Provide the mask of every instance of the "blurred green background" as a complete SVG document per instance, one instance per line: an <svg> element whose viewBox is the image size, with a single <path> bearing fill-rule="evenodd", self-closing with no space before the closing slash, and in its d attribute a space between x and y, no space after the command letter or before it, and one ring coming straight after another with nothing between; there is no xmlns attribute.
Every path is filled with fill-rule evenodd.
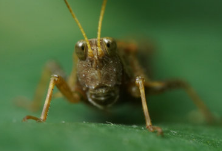
<svg viewBox="0 0 222 151"><path fill-rule="evenodd" d="M75 43L83 37L67 8L62 0L50 1L51 0L42 1L26 0L14 1L0 0L0 67L1 71L0 78L1 85L0 92L1 96L0 105L0 150L42 150L51 149L104 150L121 150L125 149L132 150L142 150L149 149L156 150L177 148L177 150L195 150L199 149L206 150L220 150L222 146L222 131L220 126L215 126L197 125L203 122L195 107L185 92L178 90L172 91L156 96L149 97L149 107L153 123L162 127L165 131L167 136L163 139L144 130L144 119L141 107L127 105L113 108L113 112L105 113L89 108L83 104L72 105L60 98L52 102L47 122L43 124L36 124L35 122L21 123L21 119L28 114L40 116L41 111L34 113L13 105L13 98L23 95L32 98L44 64L49 60L58 60L68 75L71 71L72 65L72 55ZM131 0L127 1L109 0L105 12L102 29L102 35L122 39L135 36L153 39L158 47L154 57L154 80L160 80L176 78L186 79L195 89L213 113L220 118L222 114L221 106L222 74L222 41L222 17L221 0L194 0L180 1L172 0L168 1L160 0ZM98 21L102 0L89 1L85 0L68 0L89 38L96 38ZM109 122L120 124L124 125L113 125ZM97 122L105 124L92 124ZM114 147L107 147L107 144Z"/></svg>

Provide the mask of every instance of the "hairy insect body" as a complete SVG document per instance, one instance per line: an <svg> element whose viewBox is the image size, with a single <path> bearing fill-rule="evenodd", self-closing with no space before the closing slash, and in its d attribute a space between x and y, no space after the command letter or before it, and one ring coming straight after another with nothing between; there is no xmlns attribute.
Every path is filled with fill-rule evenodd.
<svg viewBox="0 0 222 151"><path fill-rule="evenodd" d="M61 69L55 62L45 67L43 75L37 88L33 102L27 105L27 102L23 103L24 107L34 110L39 107L40 102L44 95L43 89L46 84L44 79L52 74L50 81L44 106L40 118L28 115L22 119L25 121L31 119L40 122L46 121L53 93L54 87L56 86L60 92L70 103L85 102L81 99L85 98L86 101L99 108L102 109L109 107L115 103L121 95L121 101L128 101L133 97L140 97L145 118L146 128L152 132L156 130L158 134L163 134L162 129L156 126L153 126L150 117L147 104L145 92L151 94L161 93L169 89L181 88L185 90L191 98L194 103L203 114L208 122L214 121L214 117L206 106L195 92L191 86L185 82L180 80L158 81L153 81L149 79L146 76L143 69L136 56L138 50L137 46L129 43L124 43L118 42L118 49L115 39L108 37L100 38L102 20L107 0L103 1L100 17L97 35L97 39L88 39L83 29L68 3L67 0L64 0L68 8L79 27L83 35L84 39L77 42L75 46L75 55L78 60L77 65L73 69L69 79L66 81L61 73Z"/></svg>

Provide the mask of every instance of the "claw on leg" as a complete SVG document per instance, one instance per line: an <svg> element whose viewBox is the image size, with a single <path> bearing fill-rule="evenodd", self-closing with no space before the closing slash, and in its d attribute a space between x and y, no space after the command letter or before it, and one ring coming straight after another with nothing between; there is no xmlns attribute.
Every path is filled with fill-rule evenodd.
<svg viewBox="0 0 222 151"><path fill-rule="evenodd" d="M148 108L146 101L144 86L144 78L143 78L139 76L136 79L136 84L139 88L142 102L142 105L143 109L146 122L146 125L147 129L151 131L152 132L157 131L158 136L159 135L163 135L163 132L161 128L160 127L152 126L152 125L149 113Z"/></svg>
<svg viewBox="0 0 222 151"><path fill-rule="evenodd" d="M78 103L80 100L80 96L76 93L72 92L70 88L66 82L61 76L57 75L52 75L49 85L48 92L46 97L44 106L42 112L41 117L39 118L32 116L29 115L23 118L23 121L26 121L30 119L34 120L38 122L44 122L47 118L48 113L51 101L54 88L56 85L59 90L69 102L74 103Z"/></svg>
<svg viewBox="0 0 222 151"><path fill-rule="evenodd" d="M33 116L27 115L29 116L24 117L22 121L23 122L24 122L30 119L35 120L37 122L42 122L44 121L39 118Z"/></svg>
<svg viewBox="0 0 222 151"><path fill-rule="evenodd" d="M158 136L159 135L163 135L163 132L161 128L156 126L148 125L150 126L146 126L147 129L152 132L157 131Z"/></svg>

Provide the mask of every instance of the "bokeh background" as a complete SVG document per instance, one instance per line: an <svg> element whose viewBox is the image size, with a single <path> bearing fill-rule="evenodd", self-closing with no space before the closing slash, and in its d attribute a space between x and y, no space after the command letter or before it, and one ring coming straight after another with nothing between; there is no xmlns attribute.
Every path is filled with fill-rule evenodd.
<svg viewBox="0 0 222 151"><path fill-rule="evenodd" d="M135 36L154 40L157 46L157 50L153 58L153 74L155 80L160 80L176 78L186 79L195 89L213 113L219 117L222 115L221 105L222 75L222 27L222 11L221 6L222 2L218 0L192 0L182 1L172 0L168 1L160 0L130 0L126 1L110 0L107 4L102 27L102 36L108 36L119 39L122 39ZM13 99L17 96L25 96L32 98L43 68L45 63L49 60L55 60L59 62L68 75L71 71L72 65L72 56L75 44L78 40L83 39L81 33L62 0L50 1L51 0L42 1L26 0L14 1L0 0L0 81L1 85L0 90L1 97L0 102L0 115L1 131L4 132L0 137L4 145L0 145L6 150L11 148L10 141L18 145L17 139L22 139L19 143L19 149L31 149L28 147L24 148L25 142L34 135L41 138L41 133L29 134L22 131L28 126L20 123L21 119L28 114L39 116L41 111L34 113L21 108L16 107L13 103ZM105 113L91 109L83 104L72 105L62 99L57 99L52 102L47 122L53 126L53 124L64 122L77 123L88 122L115 123L129 125L140 125L144 126L144 119L141 107L137 107L130 105L126 105L113 108L113 112L109 113ZM202 123L202 118L189 98L182 90L175 90L156 96L149 97L149 106L152 120L154 124L187 123ZM102 0L69 0L70 4L77 16L89 38L96 38L98 22ZM30 126L35 128L35 122L29 122ZM22 138L24 132L26 137ZM46 129L51 126L46 125ZM44 129L40 132L44 133ZM87 136L87 132L83 136Z"/></svg>

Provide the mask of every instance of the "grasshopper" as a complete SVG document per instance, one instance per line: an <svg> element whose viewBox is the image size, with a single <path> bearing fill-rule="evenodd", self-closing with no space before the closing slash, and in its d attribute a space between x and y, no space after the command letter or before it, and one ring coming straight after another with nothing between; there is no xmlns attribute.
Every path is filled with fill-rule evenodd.
<svg viewBox="0 0 222 151"><path fill-rule="evenodd" d="M65 79L64 73L58 65L54 62L48 63L44 69L42 77L36 91L33 101L25 106L26 107L33 110L40 108L40 102L43 98L44 93L44 89L47 85L46 79L51 75L51 79L48 88L48 90L41 116L39 118L29 115L23 118L23 122L31 119L40 122L46 121L53 93L53 90L56 85L59 91L55 96L64 96L69 102L74 103L84 102L100 109L105 109L116 103L117 101L128 101L128 98L134 99L137 98L142 98L137 100L141 100L147 129L152 132L156 131L159 135L163 134L162 128L152 125L149 113L145 94L152 94L161 93L169 89L183 88L191 98L194 103L203 114L208 122L211 122L214 118L212 114L190 85L182 80L156 81L152 81L145 73L136 55L138 50L137 46L133 45L129 43L116 41L110 37L101 38L101 28L107 0L103 1L98 28L97 38L92 39L88 39L79 21L66 0L64 1L82 33L84 39L77 42L75 46L74 57L74 66L68 79ZM127 97L127 100L123 99Z"/></svg>

